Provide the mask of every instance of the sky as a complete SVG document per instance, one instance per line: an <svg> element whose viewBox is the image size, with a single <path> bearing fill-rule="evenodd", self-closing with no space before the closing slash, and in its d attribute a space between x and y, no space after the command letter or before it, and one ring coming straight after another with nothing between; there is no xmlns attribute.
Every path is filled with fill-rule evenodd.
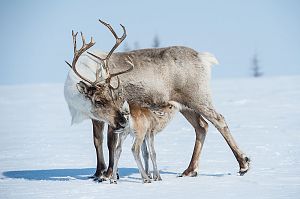
<svg viewBox="0 0 300 199"><path fill-rule="evenodd" d="M70 0L62 1L56 0L48 1L30 0L24 1L18 0L0 0L0 42L2 46L0 50L0 84L64 83L69 69L64 60L72 60L72 45L71 30L82 31L88 37L93 36L96 42L94 49L104 51L109 51L115 41L111 34L97 19L101 19L111 24L117 32L121 35L120 23L126 27L128 35L124 43L119 47L118 51L124 51L125 42L132 49L137 42L140 48L152 48L154 36L158 36L162 47L178 45L187 46L201 52L207 51L213 53L218 59L221 64L213 68L213 78L251 77L251 60L256 53L264 76L300 75L300 0L277 0L272 1L264 0L241 1L233 0L222 1L218 0L204 1L200 0L170 1L155 0L147 1L134 0L122 1Z"/></svg>

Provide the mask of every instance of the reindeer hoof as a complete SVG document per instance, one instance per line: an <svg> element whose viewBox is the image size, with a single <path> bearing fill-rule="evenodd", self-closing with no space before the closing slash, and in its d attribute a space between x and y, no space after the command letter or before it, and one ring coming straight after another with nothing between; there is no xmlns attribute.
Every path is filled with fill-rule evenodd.
<svg viewBox="0 0 300 199"><path fill-rule="evenodd" d="M183 177L187 176L191 177L195 177L199 174L198 173L197 171L186 171L188 170L185 171L181 174L178 175L178 177Z"/></svg>
<svg viewBox="0 0 300 199"><path fill-rule="evenodd" d="M110 179L106 176L102 176L98 179L101 179L101 183L103 181L106 181Z"/></svg>
<svg viewBox="0 0 300 199"><path fill-rule="evenodd" d="M101 177L105 172L105 169L100 170L102 169L98 169L93 175L88 177L88 179L94 179L92 180L97 181L97 179Z"/></svg>
<svg viewBox="0 0 300 199"><path fill-rule="evenodd" d="M99 176L93 175L91 176L89 176L88 179L90 179L94 181L98 181L96 180L100 177Z"/></svg>
<svg viewBox="0 0 300 199"><path fill-rule="evenodd" d="M245 170L241 170L238 172L239 176L242 176L247 173L249 169Z"/></svg>
<svg viewBox="0 0 300 199"><path fill-rule="evenodd" d="M93 177L93 181L99 183L103 182L103 179L99 177L95 177L94 179Z"/></svg>
<svg viewBox="0 0 300 199"><path fill-rule="evenodd" d="M152 175L150 174L146 175L150 178L148 179L152 179Z"/></svg>
<svg viewBox="0 0 300 199"><path fill-rule="evenodd" d="M151 181L148 177L148 179L143 179L143 183L151 183Z"/></svg>
<svg viewBox="0 0 300 199"><path fill-rule="evenodd" d="M160 175L156 176L153 176L154 181L162 181L162 179Z"/></svg>
<svg viewBox="0 0 300 199"><path fill-rule="evenodd" d="M108 176L102 175L98 177L96 176L93 178L92 178L94 182L98 182L99 183L105 181L106 181L111 178L106 177Z"/></svg>
<svg viewBox="0 0 300 199"><path fill-rule="evenodd" d="M113 179L110 179L110 184L117 184L117 180Z"/></svg>
<svg viewBox="0 0 300 199"><path fill-rule="evenodd" d="M249 159L246 155L244 158L243 156L243 165L241 166L240 167L239 175L242 176L249 171L250 167L250 157Z"/></svg>

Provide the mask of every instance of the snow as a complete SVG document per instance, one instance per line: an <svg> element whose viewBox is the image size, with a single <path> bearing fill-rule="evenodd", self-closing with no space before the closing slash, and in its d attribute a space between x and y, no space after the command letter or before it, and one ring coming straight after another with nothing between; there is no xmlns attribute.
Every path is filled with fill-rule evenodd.
<svg viewBox="0 0 300 199"><path fill-rule="evenodd" d="M163 181L143 185L131 152L132 137L127 138L119 164L121 177L117 185L113 185L108 182L96 183L86 178L95 171L96 159L93 147L91 121L86 121L78 125L70 126L70 116L63 95L63 84L41 85L0 86L0 198L133 198L205 198L299 198L300 190L300 122L300 75L289 77L273 77L254 79L233 79L213 80L212 85L215 105L218 111L224 115L233 135L242 149L252 160L251 170L243 176L237 176L238 164L222 137L211 124L201 156L199 176L195 177L177 177L188 165L192 152L195 135L192 127L178 114L168 127L156 137L157 160ZM105 153L107 161L107 148Z"/></svg>

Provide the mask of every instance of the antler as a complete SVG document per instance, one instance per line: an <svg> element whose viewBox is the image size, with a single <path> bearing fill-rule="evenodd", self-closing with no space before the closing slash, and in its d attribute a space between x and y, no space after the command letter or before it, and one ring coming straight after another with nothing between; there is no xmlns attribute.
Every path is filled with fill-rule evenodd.
<svg viewBox="0 0 300 199"><path fill-rule="evenodd" d="M111 86L110 87L115 90L119 88L120 82L118 75L129 72L130 71L134 68L134 65L131 57L128 56L126 59L126 61L129 65L130 63L130 68L124 71L118 72L110 75L107 81L110 82L111 78L116 76L118 80L118 84L116 88L115 88Z"/></svg>
<svg viewBox="0 0 300 199"><path fill-rule="evenodd" d="M127 69L127 70L115 73L110 75L109 77L111 78L115 76L117 76L124 73L130 72L134 67L134 65L131 57L128 56L126 61L130 66L131 67Z"/></svg>
<svg viewBox="0 0 300 199"><path fill-rule="evenodd" d="M108 61L112 54L116 49L123 41L126 37L126 31L125 27L121 24L120 24L123 30L123 35L120 37L118 37L116 33L112 27L107 23L99 19L99 22L106 26L110 31L112 33L116 40L116 42L115 44L105 58L102 58L92 53L88 52L87 53L94 57L98 59L105 64L104 65L104 66L108 73L108 76L107 81L110 81L111 78L118 75L128 72L132 70L134 66L132 60L130 60L132 59L125 61L131 65L131 67L130 68L124 71L113 74L109 74L109 72Z"/></svg>
<svg viewBox="0 0 300 199"><path fill-rule="evenodd" d="M106 26L111 32L115 38L116 39L116 43L115 44L108 54L104 60L108 60L114 51L123 41L126 37L127 36L125 27L121 24L119 25L122 27L123 31L123 35L119 38L113 29L110 25L110 24L107 23L99 19L99 22Z"/></svg>
<svg viewBox="0 0 300 199"><path fill-rule="evenodd" d="M69 62L65 61L72 69L75 73L78 76L85 81L91 84L91 85L95 84L95 83L97 80L97 78L95 82L93 82L80 75L76 68L76 64L78 60L81 55L95 44L92 37L91 36L91 40L87 45L83 34L81 31L82 45L82 46L78 51L77 48L77 39L76 39L78 32L74 33L73 29L72 31L72 35L74 48L74 55L72 63L72 66Z"/></svg>
<svg viewBox="0 0 300 199"><path fill-rule="evenodd" d="M127 34L126 36L126 31L125 27L121 24L119 25L122 27L123 31L123 35L119 38L111 26L111 25L99 19L99 22L106 26L110 31L112 33L116 40L116 43L115 44L105 58L102 58L89 52L87 53L89 54L100 60L105 62L105 67L108 68L108 61L110 57L115 50L123 41L126 38Z"/></svg>
<svg viewBox="0 0 300 199"><path fill-rule="evenodd" d="M77 76L78 76L85 81L92 85L96 86L100 81L100 77L99 75L104 69L107 74L106 83L110 83L111 78L117 76L118 80L118 85L115 89L119 88L120 81L118 77L118 75L125 73L126 73L132 70L134 66L132 59L129 57L126 58L126 62L131 66L127 70L119 72L112 74L109 73L108 61L112 54L116 49L123 41L126 37L126 31L125 27L121 24L120 24L123 30L123 35L119 38L116 33L110 25L99 19L99 23L100 22L108 28L115 38L116 39L116 43L115 44L105 58L102 58L92 53L88 52L87 53L92 56L98 59L99 59L103 66L96 70L96 80L93 82L84 77L80 75L76 68L76 63L81 55L95 44L92 37L91 36L91 41L87 44L86 45L85 39L81 31L82 45L82 46L78 51L77 48L77 42L76 38L78 33L76 31L75 35L73 30L72 33L74 49L74 57L71 65L67 60L66 63L70 66Z"/></svg>

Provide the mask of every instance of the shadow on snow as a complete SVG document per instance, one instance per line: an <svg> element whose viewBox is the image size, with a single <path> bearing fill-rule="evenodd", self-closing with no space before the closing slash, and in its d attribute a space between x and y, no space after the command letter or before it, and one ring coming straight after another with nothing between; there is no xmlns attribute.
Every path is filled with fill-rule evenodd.
<svg viewBox="0 0 300 199"><path fill-rule="evenodd" d="M67 181L77 179L81 180L85 180L95 172L95 168L83 168L79 169L59 169L37 170L33 170L11 171L7 171L2 173L2 175L8 178L18 179L37 180L61 181ZM136 168L119 168L119 172L120 176L125 177L127 177L133 174L138 174L139 170ZM160 171L161 174L178 174L176 173L164 171Z"/></svg>

